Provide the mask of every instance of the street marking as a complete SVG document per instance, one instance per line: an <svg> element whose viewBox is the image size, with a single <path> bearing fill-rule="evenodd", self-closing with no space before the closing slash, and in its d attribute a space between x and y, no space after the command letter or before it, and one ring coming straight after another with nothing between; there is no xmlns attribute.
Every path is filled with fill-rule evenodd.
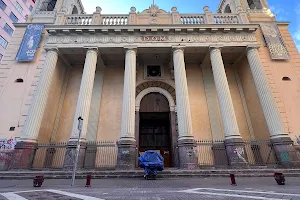
<svg viewBox="0 0 300 200"><path fill-rule="evenodd" d="M7 193L2 193L1 195L3 196L9 200L27 200L27 199L18 195L13 192L9 192Z"/></svg>
<svg viewBox="0 0 300 200"><path fill-rule="evenodd" d="M102 199L94 197L87 196L73 193L63 191L57 190L50 190L52 189L48 190L47 191L55 193L64 195L77 198L84 200L105 200L103 199Z"/></svg>
<svg viewBox="0 0 300 200"><path fill-rule="evenodd" d="M206 192L194 191L199 189L200 188L194 188L196 189L191 189L182 191L178 191L181 192L197 194L200 194L216 196L222 196L233 197L244 198L253 199L270 200L290 200L288 199L279 199L263 197L244 195L230 194L220 193Z"/></svg>
<svg viewBox="0 0 300 200"><path fill-rule="evenodd" d="M282 195L287 196L293 196L300 197L300 194L296 194L282 193L278 193L271 191L266 191L266 192L259 190L261 191L256 190L252 191L242 190L236 190L224 189L208 188L198 188L196 189L197 188L193 189L193 190L197 189L195 190L210 190L217 191L234 192L249 193L266 194Z"/></svg>
<svg viewBox="0 0 300 200"><path fill-rule="evenodd" d="M63 195L80 199L85 200L105 200L99 198L87 196L73 193L61 191L59 190L54 190L50 189L48 190L39 190L21 191L13 192L1 193L1 195L5 197L9 200L29 200L17 194L18 193L38 192L46 191L54 193Z"/></svg>

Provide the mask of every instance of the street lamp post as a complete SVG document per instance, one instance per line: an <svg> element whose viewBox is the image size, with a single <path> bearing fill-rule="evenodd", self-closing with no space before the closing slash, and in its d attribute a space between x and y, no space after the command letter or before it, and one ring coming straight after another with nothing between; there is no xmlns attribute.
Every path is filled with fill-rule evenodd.
<svg viewBox="0 0 300 200"><path fill-rule="evenodd" d="M80 116L78 119L78 127L79 133L77 142L77 146L76 151L74 164L72 176L72 182L71 186L74 186L75 182L76 171L77 167L78 160L80 149L80 142L82 127L83 122L83 118Z"/></svg>

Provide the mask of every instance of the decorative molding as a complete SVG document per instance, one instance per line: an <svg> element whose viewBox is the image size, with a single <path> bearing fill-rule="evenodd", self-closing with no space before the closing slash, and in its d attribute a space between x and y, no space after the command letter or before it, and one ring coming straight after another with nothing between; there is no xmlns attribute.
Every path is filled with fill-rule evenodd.
<svg viewBox="0 0 300 200"><path fill-rule="evenodd" d="M289 54L283 40L280 32L278 28L276 23L272 22L273 23L262 23L260 24L263 34L265 41L266 42L270 52L271 59L276 60L289 60L290 58Z"/></svg>
<svg viewBox="0 0 300 200"><path fill-rule="evenodd" d="M163 89L167 91L171 94L173 99L174 99L174 103L176 100L176 93L175 88L167 83L160 81L148 81L144 82L140 84L136 87L136 96L141 92L147 88L152 87L158 87Z"/></svg>
<svg viewBox="0 0 300 200"><path fill-rule="evenodd" d="M236 42L240 43L245 42L255 43L257 42L256 38L254 34L246 34L242 33L238 34L220 34L217 33L213 34L201 34L193 35L189 34L163 35L156 35L156 37L161 37L165 39L163 41L159 40L144 40L144 36L140 35L105 35L101 34L87 35L50 35L47 39L47 44L95 44L99 43L106 44L121 44L123 43L127 45L134 43L211 43L225 43Z"/></svg>
<svg viewBox="0 0 300 200"><path fill-rule="evenodd" d="M173 111L175 111L175 102L172 96L167 90L157 87L150 87L145 89L138 94L136 98L136 103L135 105L136 111L139 111L140 107L141 99L142 101L143 97L150 93L158 92L166 97L169 103L171 113Z"/></svg>

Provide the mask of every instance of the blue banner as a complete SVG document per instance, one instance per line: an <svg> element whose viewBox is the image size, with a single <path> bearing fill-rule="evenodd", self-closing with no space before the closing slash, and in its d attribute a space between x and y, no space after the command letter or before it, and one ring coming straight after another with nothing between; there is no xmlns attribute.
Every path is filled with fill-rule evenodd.
<svg viewBox="0 0 300 200"><path fill-rule="evenodd" d="M17 55L16 58L17 61L30 61L34 60L37 48L38 48L45 24L29 24L26 29L25 36L24 34L23 40L21 44Z"/></svg>

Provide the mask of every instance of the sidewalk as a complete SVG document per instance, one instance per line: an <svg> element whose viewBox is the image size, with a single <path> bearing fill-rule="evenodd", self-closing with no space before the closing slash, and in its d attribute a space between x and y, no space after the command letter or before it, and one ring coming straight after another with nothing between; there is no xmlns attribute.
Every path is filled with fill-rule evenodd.
<svg viewBox="0 0 300 200"><path fill-rule="evenodd" d="M45 180L41 188L34 188L32 185L32 180L0 180L0 199L11 200L8 198L1 198L3 195L12 194L19 195L27 200L36 200L45 199L50 200L54 199L69 200L78 200L82 199L91 200L165 200L214 200L218 199L227 200L247 200L253 199L276 200L282 199L287 200L300 200L300 178L286 177L286 185L278 186L273 177L246 177L248 178L240 177L236 178L237 186L231 186L229 177L189 178L160 178L156 180L145 180L141 177L134 179L123 178L117 179L92 179L90 188L85 188L85 180L79 179L73 188L71 185L71 179L55 180L57 179Z"/></svg>
<svg viewBox="0 0 300 200"><path fill-rule="evenodd" d="M159 173L159 177L162 178L188 177L227 177L231 174L234 174L238 177L273 177L274 172L279 172L283 173L287 177L300 177L300 169L204 169L192 170L170 169L165 169L164 171ZM0 179L30 179L34 178L37 174L43 174L46 179L67 179L71 178L72 171L52 170L16 170L12 171L0 171ZM76 178L81 179L85 179L88 174L92 175L92 178L138 178L143 177L144 171L141 169L137 169L133 170L111 170L107 171L87 170L78 170L76 174Z"/></svg>

